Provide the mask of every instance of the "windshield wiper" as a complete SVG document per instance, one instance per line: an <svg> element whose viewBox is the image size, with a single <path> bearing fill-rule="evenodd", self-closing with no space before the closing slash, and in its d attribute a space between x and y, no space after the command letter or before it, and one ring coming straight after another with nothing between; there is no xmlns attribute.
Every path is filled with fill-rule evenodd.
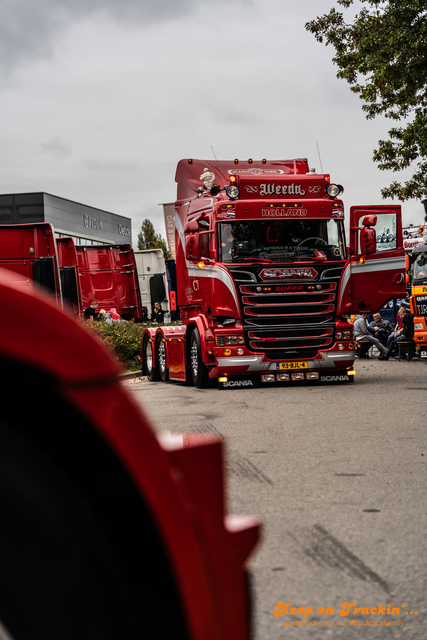
<svg viewBox="0 0 427 640"><path fill-rule="evenodd" d="M323 261L329 259L325 256L326 257L310 256L296 256L298 257L294 257L293 260L298 261L314 261L321 260Z"/></svg>

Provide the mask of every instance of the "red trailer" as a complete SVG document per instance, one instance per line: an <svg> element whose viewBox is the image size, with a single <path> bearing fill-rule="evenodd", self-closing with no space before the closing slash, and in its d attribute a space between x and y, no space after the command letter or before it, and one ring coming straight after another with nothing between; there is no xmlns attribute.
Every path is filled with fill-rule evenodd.
<svg viewBox="0 0 427 640"><path fill-rule="evenodd" d="M0 270L0 297L4 308L14 312L3 314L0 336L0 381L2 392L2 414L0 418L0 564L2 572L0 607L1 636L41 640L94 640L132 640L142 637L159 640L249 640L250 605L247 585L246 562L258 539L259 523L251 517L225 515L223 443L215 436L179 435L158 439L150 427L148 419L119 382L117 365L89 331L56 307L52 298L25 291L17 285L12 272Z"/></svg>
<svg viewBox="0 0 427 640"><path fill-rule="evenodd" d="M57 253L60 272L63 306L76 315L80 315L82 310L80 284L79 279L77 253L73 238L69 237L61 237L56 239Z"/></svg>
<svg viewBox="0 0 427 640"><path fill-rule="evenodd" d="M130 244L114 245L84 246L77 246L78 267L83 310L94 301L99 302L99 308L103 308L107 311L114 307L124 320L135 320L141 317L141 298L134 254Z"/></svg>
<svg viewBox="0 0 427 640"><path fill-rule="evenodd" d="M58 304L62 304L61 287L59 266L53 229L51 223L37 223L33 224L11 225L0 225L0 267L10 270L13 274L9 277L21 288L31 290L42 288L49 290L54 296Z"/></svg>
<svg viewBox="0 0 427 640"><path fill-rule="evenodd" d="M221 387L254 386L264 383L353 382L354 344L352 326L347 322L352 313L376 311L390 299L405 295L401 207L388 205L352 207L350 213L350 247L346 246L341 185L332 183L328 174L319 175L310 169L306 159L275 161L204 161L189 159L179 161L175 178L178 186L175 208L175 232L178 304L184 324L178 328L146 329L142 346L144 369L150 379L189 381L201 388L213 380Z"/></svg>

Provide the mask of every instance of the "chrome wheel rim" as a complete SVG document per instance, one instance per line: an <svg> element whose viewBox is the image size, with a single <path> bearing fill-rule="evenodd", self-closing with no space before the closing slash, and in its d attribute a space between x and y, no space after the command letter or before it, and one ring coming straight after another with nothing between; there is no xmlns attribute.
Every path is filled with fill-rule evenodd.
<svg viewBox="0 0 427 640"><path fill-rule="evenodd" d="M191 347L191 353L190 351L191 361L191 366L193 374L194 379L195 378L197 377L198 369L198 351L197 342L194 340Z"/></svg>
<svg viewBox="0 0 427 640"><path fill-rule="evenodd" d="M158 360L160 371L164 374L166 370L166 352L164 343L161 340L158 345Z"/></svg>
<svg viewBox="0 0 427 640"><path fill-rule="evenodd" d="M147 340L146 342L145 351L145 358L146 368L148 373L151 373L153 364L153 360L151 343Z"/></svg>

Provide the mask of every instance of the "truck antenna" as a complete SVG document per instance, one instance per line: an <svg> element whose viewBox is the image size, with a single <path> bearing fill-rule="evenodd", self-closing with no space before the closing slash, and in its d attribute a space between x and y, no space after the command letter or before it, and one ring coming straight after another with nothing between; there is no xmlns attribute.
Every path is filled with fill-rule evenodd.
<svg viewBox="0 0 427 640"><path fill-rule="evenodd" d="M217 162L218 162L215 152L212 145L211 144L211 148L216 161Z"/></svg>
<svg viewBox="0 0 427 640"><path fill-rule="evenodd" d="M316 144L319 158L319 160L321 168L321 172L323 175L323 169L320 153L318 142L316 140Z"/></svg>

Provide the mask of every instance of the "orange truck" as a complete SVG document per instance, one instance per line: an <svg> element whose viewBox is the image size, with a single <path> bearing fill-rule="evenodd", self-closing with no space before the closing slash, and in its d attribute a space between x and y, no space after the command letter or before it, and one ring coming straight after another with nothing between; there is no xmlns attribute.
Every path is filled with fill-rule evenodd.
<svg viewBox="0 0 427 640"><path fill-rule="evenodd" d="M414 315L414 340L421 356L427 356L427 199L422 201L425 209L425 226L420 226L419 231L422 236L419 241L406 256L406 280L407 284L410 289L410 307L411 311Z"/></svg>

